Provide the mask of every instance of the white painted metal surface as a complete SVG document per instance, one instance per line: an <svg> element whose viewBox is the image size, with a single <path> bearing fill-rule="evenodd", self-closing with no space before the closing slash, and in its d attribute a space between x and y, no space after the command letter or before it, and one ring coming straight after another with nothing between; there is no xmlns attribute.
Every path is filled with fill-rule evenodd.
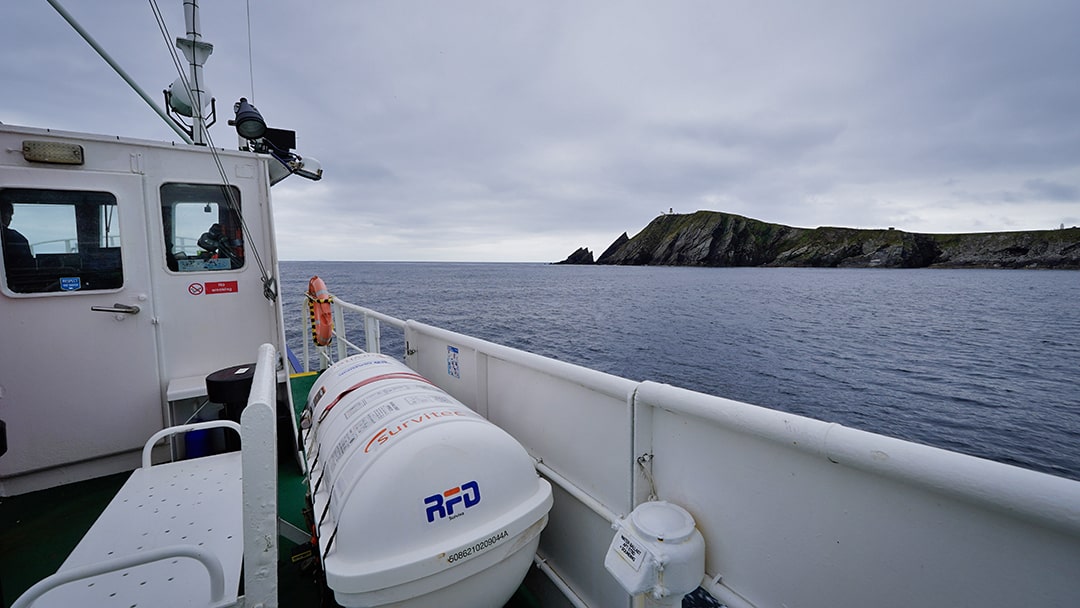
<svg viewBox="0 0 1080 608"><path fill-rule="evenodd" d="M732 608L799 606L810 608L944 606L1080 606L1080 483L1014 467L651 382L636 383L408 321L409 364L474 409L506 428L539 460L555 485L555 505L538 560L566 589L573 605L630 606L629 598L598 565L611 539L608 514L623 515L653 494L691 512L706 541L706 574L701 586ZM459 378L447 372L448 347L457 348Z"/></svg>
<svg viewBox="0 0 1080 608"><path fill-rule="evenodd" d="M278 487L277 471L276 352L272 345L264 344L259 349L250 397L241 416L242 438L244 566L245 606L275 608L278 604L278 576L277 563L279 550L277 497ZM295 434L295 428L283 431Z"/></svg>
<svg viewBox="0 0 1080 608"><path fill-rule="evenodd" d="M822 422L652 383L642 383L637 392L638 424L649 428L637 450L653 452L652 473L657 493L692 512L707 541L707 572L723 576L721 586L758 606L797 604L804 606L1019 605L1074 606L1080 598L1074 575L1080 570L1080 483Z"/></svg>
<svg viewBox="0 0 1080 608"><path fill-rule="evenodd" d="M243 548L240 470L241 462L239 451L225 454L137 469L85 537L62 565L60 572L176 545L193 546L214 556L221 562L225 588L234 598L238 587ZM102 574L91 579L70 583L44 595L34 606L200 606L211 605L211 580L205 567L196 561L177 557L152 562Z"/></svg>
<svg viewBox="0 0 1080 608"><path fill-rule="evenodd" d="M223 368L248 362L263 342L270 342L283 352L284 344L280 299L274 304L264 298L260 272L253 255L248 253L242 269L200 272L174 272L165 268L164 242L160 235L161 218L160 187L167 183L213 184L221 182L213 158L207 153L188 148L182 154L164 155L154 160L165 165L160 173L148 174L145 179L146 196L152 207L151 226L155 265L155 294L158 310L163 374L166 379L202 376ZM265 158L243 153L221 151L220 156L230 183L240 191L241 206L250 234L245 234L245 248L257 247L264 261L277 276L277 259L272 230Z"/></svg>
<svg viewBox="0 0 1080 608"><path fill-rule="evenodd" d="M696 528L692 516L679 506L665 501L649 501L637 506L629 516L620 520L605 558L605 567L627 592L633 595L644 595L647 606L681 607L684 597L697 589L704 576L705 552L704 538Z"/></svg>
<svg viewBox="0 0 1080 608"><path fill-rule="evenodd" d="M98 562L65 570L36 584L29 589L12 603L12 608L26 608L37 605L38 600L51 590L79 581L89 585L88 579L110 572L127 570L132 568L165 560L176 563L183 559L195 560L205 568L209 582L210 607L230 606L236 603L231 599L226 598L222 566L215 556L205 550L186 545L173 545L126 556ZM109 600L123 601L128 598L121 598L118 594L110 596ZM83 597L71 598L78 605L82 605Z"/></svg>
<svg viewBox="0 0 1080 608"><path fill-rule="evenodd" d="M262 277L250 248L257 247L265 265L276 277L277 259L268 194L266 158L242 152L218 151L227 178L239 192L247 226L243 244L248 252L244 267L232 270L181 272L168 269L162 223L161 186L167 183L218 184L222 177L208 149L2 125L0 129L0 148L19 151L23 139L77 143L85 149L83 166L33 165L14 153L0 155L0 186L108 192L117 198L124 271L124 287L115 290L19 294L0 289L0 324L6 332L0 354L0 413L8 425L9 451L0 462L0 495L11 495L136 467L142 440L167 423L166 393L171 381L197 379L222 368L249 362L260 344L268 342L285 349L280 300L272 304L263 297ZM140 307L137 315L91 312L91 306L112 307L116 303ZM36 348L32 345L60 341L62 348Z"/></svg>
<svg viewBox="0 0 1080 608"><path fill-rule="evenodd" d="M20 608L32 606L226 606L236 604L242 563L245 571L245 605L273 608L277 605L277 529L276 352L271 344L259 348L251 393L242 416L242 426L230 421L213 421L167 428L152 435L143 448L143 466L135 471L56 573L28 590L15 602ZM155 466L151 464L152 447L163 438L200 430L222 427L241 433L243 450Z"/></svg>
<svg viewBox="0 0 1080 608"><path fill-rule="evenodd" d="M631 409L628 404L635 382L410 321L405 336L415 354L407 358L410 365L451 394L511 433L533 455L577 490L589 496L605 510L624 517L633 509L631 480L633 476ZM630 606L630 598L604 568L603 562L611 536L611 521L557 487L547 534L542 537L539 555L587 605L609 607ZM457 348L458 378L448 373L447 360L453 353L449 348Z"/></svg>
<svg viewBox="0 0 1080 608"><path fill-rule="evenodd" d="M8 424L9 451L0 462L0 496L20 493L88 476L78 470L86 460L129 452L127 460L109 463L112 469L92 473L103 474L137 467L137 451L149 435L162 427L161 388L158 365L155 306L145 227L146 214L140 177L128 170L111 172L31 167L17 154L0 154L0 183L5 189L14 187L108 192L115 196L122 241L124 286L116 290L15 294L4 288L0 294L0 323L4 333L0 356L1 415ZM0 131L0 150L20 149L23 139L38 137ZM60 478L39 482L19 475L65 465ZM110 307L117 303L139 306L139 314L115 314L92 311L91 306ZM89 162L104 155L106 146L83 142Z"/></svg>

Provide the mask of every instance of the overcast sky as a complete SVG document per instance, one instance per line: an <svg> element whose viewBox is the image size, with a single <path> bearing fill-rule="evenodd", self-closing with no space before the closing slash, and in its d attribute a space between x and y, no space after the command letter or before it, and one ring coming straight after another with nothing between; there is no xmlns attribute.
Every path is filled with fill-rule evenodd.
<svg viewBox="0 0 1080 608"><path fill-rule="evenodd" d="M511 261L558 261L582 245L599 254L624 231L633 235L661 212L723 211L794 226L894 227L916 232L970 232L1053 228L1080 224L1080 7L1076 0L954 1L556 1L364 1L202 0L204 38L215 45L205 75L223 116L212 132L218 146L236 142L225 121L239 96L251 98L272 126L296 130L299 153L322 161L325 179L317 183L293 177L274 187L279 248L282 259ZM0 122L166 140L177 137L112 71L44 0L7 0L0 26ZM155 99L177 75L148 3L140 0L63 0L64 5ZM184 34L181 0L160 0L172 38Z"/></svg>

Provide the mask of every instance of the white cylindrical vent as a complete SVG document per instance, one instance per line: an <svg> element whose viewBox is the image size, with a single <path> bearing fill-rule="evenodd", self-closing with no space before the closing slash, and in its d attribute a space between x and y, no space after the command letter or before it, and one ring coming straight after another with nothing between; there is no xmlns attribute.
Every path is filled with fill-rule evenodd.
<svg viewBox="0 0 1080 608"><path fill-rule="evenodd" d="M513 438L393 358L375 354L364 354L346 358L325 371L308 395L312 423L305 441L317 518L326 513L319 527L319 541L329 586L342 606L503 606L516 589L532 561L552 501L550 485L536 474L533 460Z"/></svg>
<svg viewBox="0 0 1080 608"><path fill-rule="evenodd" d="M616 533L605 558L605 567L631 595L646 594L651 606L679 606L683 596L697 588L703 579L705 547L703 537L696 528L692 516L680 506L662 500L640 504L630 515L615 524Z"/></svg>

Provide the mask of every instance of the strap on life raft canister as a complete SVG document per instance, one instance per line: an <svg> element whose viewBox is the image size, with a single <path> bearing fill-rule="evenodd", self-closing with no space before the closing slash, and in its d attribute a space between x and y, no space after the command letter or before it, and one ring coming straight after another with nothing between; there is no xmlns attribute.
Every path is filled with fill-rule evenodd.
<svg viewBox="0 0 1080 608"><path fill-rule="evenodd" d="M332 297L322 279L314 275L310 280L306 296L308 301L309 313L311 320L312 337L316 345L321 346L329 345L333 336Z"/></svg>

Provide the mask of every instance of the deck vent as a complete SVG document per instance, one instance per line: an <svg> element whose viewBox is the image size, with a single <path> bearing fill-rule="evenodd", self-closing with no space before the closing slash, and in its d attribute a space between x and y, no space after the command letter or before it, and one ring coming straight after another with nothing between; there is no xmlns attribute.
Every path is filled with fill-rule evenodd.
<svg viewBox="0 0 1080 608"><path fill-rule="evenodd" d="M56 164L79 165L85 164L82 145L66 143L45 141L24 140L22 144L22 150L25 161Z"/></svg>

